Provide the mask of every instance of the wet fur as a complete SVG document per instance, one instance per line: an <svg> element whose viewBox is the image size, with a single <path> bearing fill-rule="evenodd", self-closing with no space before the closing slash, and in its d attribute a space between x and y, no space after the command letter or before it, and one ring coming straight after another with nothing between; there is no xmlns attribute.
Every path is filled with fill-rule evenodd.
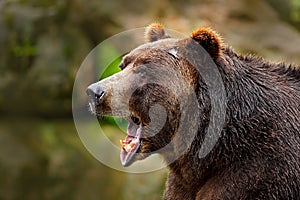
<svg viewBox="0 0 300 200"><path fill-rule="evenodd" d="M199 74L195 71L185 78L190 79L197 79L196 83L200 80L200 84L196 84L196 92L201 109L202 116L200 129L189 151L169 166L170 171L166 185L166 190L164 194L164 199L176 200L187 199L298 199L300 192L300 140L299 136L300 128L300 67L289 65L283 63L279 64L270 63L260 58L249 56L239 56L230 48L224 46L212 30L198 29L192 33L192 38L203 46L213 58L221 74L227 95L227 101L226 121L221 136L212 152L207 157L200 159L197 155L202 144L209 121L208 117L210 112L210 100L207 89Z"/></svg>
<svg viewBox="0 0 300 200"><path fill-rule="evenodd" d="M218 35L210 29L198 29L192 33L191 38L183 39L174 43L165 33L162 26L154 23L147 28L146 37L149 43L145 46L140 46L124 57L120 67L124 76L133 76L148 63L156 64L163 67L168 67L176 70L185 77L196 93L199 106L200 117L191 119L190 124L200 124L198 131L189 149L178 159L169 165L169 173L163 198L167 200L222 199L299 199L300 189L300 96L300 67L284 64L274 64L253 56L239 56L230 48L225 46ZM145 138L142 143L141 153L147 153L152 152L165 146L171 141L178 128L180 116L188 114L179 109L177 95L155 84L148 84L135 91L130 100L130 112L138 116L145 125ZM196 42L202 45L212 57L217 66L223 81L227 97L226 120L220 137L213 149L205 158L199 158L198 153L203 142L208 126L211 107L208 89L200 74L190 64L166 51L167 46L175 44L183 49L192 42ZM155 104L159 104L166 108L167 116L166 124L160 132L154 136L147 137L147 125L150 121L149 114L149 108ZM185 135L172 146L166 154L162 153L163 157L168 161L170 153L175 153L189 132L187 128ZM99 113L109 114L111 95L107 95L99 109ZM113 84L105 81L105 85L112 84L117 87L121 87L132 84L136 76L123 83L120 78L112 79ZM185 91L186 85L181 85L182 96L188 96L188 91ZM176 88L176 82L171 80L167 83L172 87ZM164 80L163 74L157 74L158 78Z"/></svg>
<svg viewBox="0 0 300 200"><path fill-rule="evenodd" d="M226 48L216 62L222 75L228 98L226 118L226 123L217 144L207 157L203 159L198 159L197 154L203 141L205 126L200 130L189 152L170 165L170 171L164 196L165 199L292 199L298 199L300 188L300 149L300 140L299 136L300 128L299 120L300 116L300 94L299 79L300 71L298 67L281 64L273 64L252 56L242 57L235 54L230 48ZM199 95L199 102L205 102L203 107L210 108L209 98L204 98ZM208 93L205 89L198 85L199 94Z"/></svg>

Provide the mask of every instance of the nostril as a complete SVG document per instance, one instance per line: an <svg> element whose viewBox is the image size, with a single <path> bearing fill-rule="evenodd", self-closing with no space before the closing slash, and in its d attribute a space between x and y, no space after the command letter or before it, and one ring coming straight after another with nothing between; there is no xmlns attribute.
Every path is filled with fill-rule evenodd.
<svg viewBox="0 0 300 200"><path fill-rule="evenodd" d="M98 101L98 102L103 99L104 95L105 95L105 91L101 89L102 88L96 85L93 84L91 85L87 88L86 92L88 96L91 100Z"/></svg>
<svg viewBox="0 0 300 200"><path fill-rule="evenodd" d="M101 100L105 93L105 92L101 90L95 93L95 97L97 100Z"/></svg>

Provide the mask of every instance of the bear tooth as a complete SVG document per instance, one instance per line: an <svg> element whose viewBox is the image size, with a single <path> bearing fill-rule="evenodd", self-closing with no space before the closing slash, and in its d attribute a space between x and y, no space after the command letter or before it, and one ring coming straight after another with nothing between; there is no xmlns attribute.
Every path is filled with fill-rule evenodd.
<svg viewBox="0 0 300 200"><path fill-rule="evenodd" d="M135 143L134 141L131 141L129 145L130 145L131 148L134 147Z"/></svg>
<svg viewBox="0 0 300 200"><path fill-rule="evenodd" d="M125 152L129 152L130 151L132 147L131 148L130 144L128 144L123 148L127 151Z"/></svg>

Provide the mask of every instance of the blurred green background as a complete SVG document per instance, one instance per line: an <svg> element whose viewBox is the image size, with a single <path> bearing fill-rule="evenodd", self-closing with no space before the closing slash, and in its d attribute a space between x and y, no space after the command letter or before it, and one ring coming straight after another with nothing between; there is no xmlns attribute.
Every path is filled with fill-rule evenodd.
<svg viewBox="0 0 300 200"><path fill-rule="evenodd" d="M237 52L255 54L276 62L283 61L300 64L300 0L187 0L183 1L157 0L134 1L116 0L105 1L99 0L0 0L0 200L20 199L24 200L55 199L85 199L89 200L132 199L152 200L161 198L166 177L166 170L140 175L122 173L104 166L89 154L79 139L73 123L71 101L73 83L76 73L87 54L100 42L113 35L132 28L144 27L153 22L161 22L168 28L187 34L199 26L209 26L217 30L224 38L224 42L233 47ZM123 133L109 121L103 121L104 126L113 133ZM117 69L113 69L107 75Z"/></svg>

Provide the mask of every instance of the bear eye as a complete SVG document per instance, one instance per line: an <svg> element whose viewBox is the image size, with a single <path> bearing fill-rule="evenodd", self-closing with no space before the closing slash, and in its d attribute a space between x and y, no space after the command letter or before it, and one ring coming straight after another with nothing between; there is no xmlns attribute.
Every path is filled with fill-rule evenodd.
<svg viewBox="0 0 300 200"><path fill-rule="evenodd" d="M122 70L126 67L124 63L122 63L124 62L120 63L119 68Z"/></svg>

